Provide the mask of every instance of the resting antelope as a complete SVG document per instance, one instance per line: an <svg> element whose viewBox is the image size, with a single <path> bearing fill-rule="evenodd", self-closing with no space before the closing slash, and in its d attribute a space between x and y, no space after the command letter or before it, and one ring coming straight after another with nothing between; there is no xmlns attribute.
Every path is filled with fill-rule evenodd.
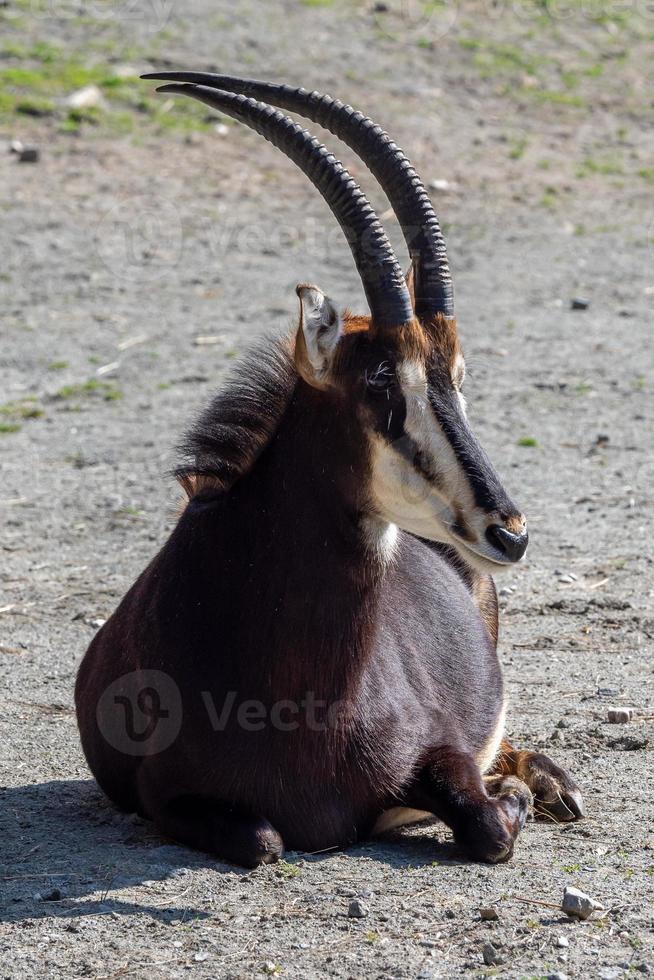
<svg viewBox="0 0 654 980"><path fill-rule="evenodd" d="M370 309L369 317L343 312L315 285L298 285L299 323L293 337L262 342L192 428L178 475L189 500L170 537L91 643L78 674L76 701L83 748L98 783L117 805L151 819L166 836L246 866L277 859L285 847L310 851L339 847L400 823L435 814L451 828L456 841L472 858L494 862L508 859L531 806L557 820L578 819L583 809L580 791L569 775L542 754L515 750L504 738L504 693L497 653L497 600L491 573L523 558L527 545L526 523L469 427L462 392L464 365L453 312L453 293L442 233L424 187L405 155L371 119L328 97L272 84L190 72L163 72L144 76L170 81L160 91L191 95L257 131L291 158L319 190L346 234ZM380 182L402 226L412 262L406 280L371 205L342 165L315 139L273 105L314 119L351 146Z"/></svg>

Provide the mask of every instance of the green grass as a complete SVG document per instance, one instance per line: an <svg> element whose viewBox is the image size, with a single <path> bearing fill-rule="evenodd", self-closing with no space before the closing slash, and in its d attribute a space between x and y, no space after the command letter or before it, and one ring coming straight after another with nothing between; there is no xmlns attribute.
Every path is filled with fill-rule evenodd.
<svg viewBox="0 0 654 980"><path fill-rule="evenodd" d="M621 162L612 158L597 159L593 157L586 157L576 171L576 176L580 178L584 178L591 175L604 175L608 176L615 175L621 175L625 172Z"/></svg>
<svg viewBox="0 0 654 980"><path fill-rule="evenodd" d="M48 366L48 370L53 371L57 371L64 370L69 367L69 362L64 360L58 360L51 362Z"/></svg>
<svg viewBox="0 0 654 980"><path fill-rule="evenodd" d="M11 39L0 43L0 123L16 116L55 117L62 132L76 134L85 126L105 126L113 132L126 133L146 125L158 131L186 133L199 130L211 130L215 117L208 108L192 100L167 98L155 94L153 85L134 78L115 75L105 61L94 64L86 61L87 52L71 53L65 49L42 41L29 47ZM65 104L66 97L90 84L100 88L102 103L95 108L73 109Z"/></svg>
<svg viewBox="0 0 654 980"><path fill-rule="evenodd" d="M65 385L57 392L54 397L59 400L68 400L88 396L100 396L106 401L113 401L120 400L123 396L122 391L116 387L113 382L103 381L95 379L91 379L84 383Z"/></svg>
<svg viewBox="0 0 654 980"><path fill-rule="evenodd" d="M519 137L510 141L509 158L513 160L518 160L522 158L529 144L527 137Z"/></svg>
<svg viewBox="0 0 654 980"><path fill-rule="evenodd" d="M301 869L287 861L282 859L277 862L274 866L275 872L280 876L289 879L299 877L301 874Z"/></svg>
<svg viewBox="0 0 654 980"><path fill-rule="evenodd" d="M562 92L557 90L545 89L524 89L536 102L575 107L584 107L586 103L585 99L577 95L573 95L568 92Z"/></svg>
<svg viewBox="0 0 654 980"><path fill-rule="evenodd" d="M463 38L458 42L462 48L473 52L473 63L478 69L483 78L492 78L521 75L537 76L539 68L548 60L541 55L531 55L520 47L510 44L493 42L476 38Z"/></svg>
<svg viewBox="0 0 654 980"><path fill-rule="evenodd" d="M37 397L29 396L22 399L5 403L4 405L0 406L0 415L13 421L40 418L45 414L43 408L39 405Z"/></svg>
<svg viewBox="0 0 654 980"><path fill-rule="evenodd" d="M527 436L519 438L517 445L521 447L534 448L538 447L538 441L534 437Z"/></svg>
<svg viewBox="0 0 654 980"><path fill-rule="evenodd" d="M7 434L14 433L20 431L21 427L18 423L13 423L0 421L0 434Z"/></svg>

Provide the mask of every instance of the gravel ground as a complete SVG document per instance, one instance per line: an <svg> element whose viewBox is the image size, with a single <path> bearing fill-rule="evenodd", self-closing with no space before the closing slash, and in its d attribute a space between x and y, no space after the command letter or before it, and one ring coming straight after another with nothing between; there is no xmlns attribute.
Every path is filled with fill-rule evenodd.
<svg viewBox="0 0 654 980"><path fill-rule="evenodd" d="M480 976L609 978L654 971L653 588L651 549L653 465L652 326L654 208L652 202L651 11L637 5L467 2L448 6L338 2L226 2L78 4L7 0L0 9L0 91L52 102L0 105L0 141L39 146L37 164L0 154L1 489L0 660L5 678L0 701L0 975L7 977L433 977ZM361 295L349 255L324 205L282 157L251 134L149 98L129 74L163 64L229 70L328 89L379 117L429 180L448 234L462 338L468 356L470 413L481 438L531 522L529 560L499 581L503 606L501 648L510 694L509 730L517 745L544 749L572 772L584 790L589 817L573 826L529 824L509 866L487 867L464 862L441 824L411 828L338 854L289 854L283 863L248 873L174 845L139 819L116 813L90 779L78 743L72 704L74 673L89 640L174 524L178 493L168 474L181 430L229 370L230 362L261 328L286 329L295 315L295 282L316 281L339 301L356 307ZM579 886L608 910L581 924L560 916L563 886ZM60 99L92 80L99 81L100 104L75 112ZM635 707L634 721L620 727L605 722L610 705ZM350 151L341 147L344 162L366 180ZM352 899L362 902L363 917L347 916ZM480 908L495 907L496 921L481 921ZM48 80L45 94L26 69Z"/></svg>

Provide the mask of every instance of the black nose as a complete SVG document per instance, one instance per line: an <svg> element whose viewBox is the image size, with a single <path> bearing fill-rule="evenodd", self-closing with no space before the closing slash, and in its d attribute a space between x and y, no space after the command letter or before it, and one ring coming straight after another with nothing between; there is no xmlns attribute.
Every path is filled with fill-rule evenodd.
<svg viewBox="0 0 654 980"><path fill-rule="evenodd" d="M495 524L489 527L486 531L486 537L490 544L498 550L505 556L507 560L514 562L520 560L524 555L526 551L528 543L528 533L525 531L519 534L515 534L507 530L503 526Z"/></svg>

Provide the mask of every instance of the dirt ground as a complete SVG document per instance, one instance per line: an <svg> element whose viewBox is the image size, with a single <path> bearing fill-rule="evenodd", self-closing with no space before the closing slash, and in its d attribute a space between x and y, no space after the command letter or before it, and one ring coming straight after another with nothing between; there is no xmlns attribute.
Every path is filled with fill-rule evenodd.
<svg viewBox="0 0 654 980"><path fill-rule="evenodd" d="M4 0L0 9L0 302L2 385L0 415L0 667L0 977L236 977L445 978L464 976L609 978L654 971L654 706L652 524L654 221L652 71L653 15L645 4L600 0L462 0L455 4L195 0L182 4ZM503 606L501 649L510 695L509 731L517 744L544 749L572 771L584 790L588 819L574 825L528 824L509 866L487 867L465 862L440 824L412 828L338 854L290 854L282 864L247 873L164 841L143 821L116 813L90 779L78 742L71 697L76 668L90 638L164 539L174 520L177 491L168 474L176 440L251 338L264 328L285 329L295 316L295 282L316 281L339 302L357 307L361 295L349 254L327 209L289 162L255 136L198 110L155 100L137 71L173 64L284 80L332 92L370 112L392 132L429 183L447 233L461 333L468 358L470 414L482 441L528 516L533 537L527 561L499 581ZM581 887L608 910L581 924L556 910L567 884ZM347 148L338 148L382 212L384 200ZM636 708L635 720L622 728L605 722L610 704ZM11 139L39 147L38 163L22 163L8 150ZM77 109L63 100L88 84L98 85L94 104ZM349 919L350 899L360 897L368 914ZM480 908L495 906L499 919L481 922Z"/></svg>

